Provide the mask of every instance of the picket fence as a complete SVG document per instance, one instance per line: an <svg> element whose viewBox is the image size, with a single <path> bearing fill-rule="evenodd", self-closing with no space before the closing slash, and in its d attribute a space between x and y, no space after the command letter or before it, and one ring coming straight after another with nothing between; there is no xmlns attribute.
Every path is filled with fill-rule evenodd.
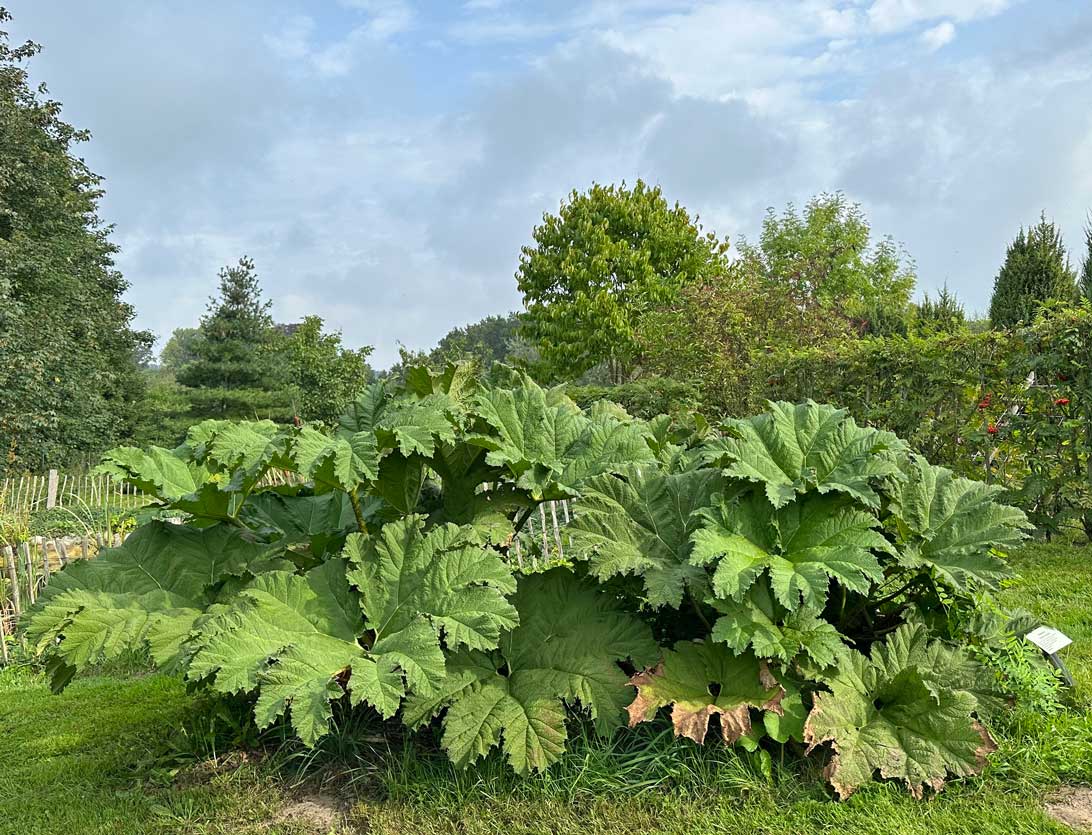
<svg viewBox="0 0 1092 835"><path fill-rule="evenodd" d="M98 507L127 508L144 502L142 493L131 484L115 482L110 476L99 474L67 474L51 468L45 475L26 474L4 478L0 483L0 512L15 515L25 515L42 509Z"/></svg>

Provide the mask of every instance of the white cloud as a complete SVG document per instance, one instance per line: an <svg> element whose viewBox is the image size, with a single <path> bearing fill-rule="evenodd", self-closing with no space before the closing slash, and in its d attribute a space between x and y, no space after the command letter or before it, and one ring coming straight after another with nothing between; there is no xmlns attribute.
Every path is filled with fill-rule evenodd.
<svg viewBox="0 0 1092 835"><path fill-rule="evenodd" d="M902 30L919 23L948 18L962 22L999 14L1011 4L1012 0L875 0L866 13L872 28L879 33L890 33Z"/></svg>
<svg viewBox="0 0 1092 835"><path fill-rule="evenodd" d="M406 0L341 0L342 5L365 12L368 16L367 30L370 36L377 38L386 38L410 29L415 19L414 10Z"/></svg>
<svg viewBox="0 0 1092 835"><path fill-rule="evenodd" d="M955 38L956 32L956 26L950 21L943 21L943 22L922 32L920 36L923 42L930 51L936 51L949 43Z"/></svg>

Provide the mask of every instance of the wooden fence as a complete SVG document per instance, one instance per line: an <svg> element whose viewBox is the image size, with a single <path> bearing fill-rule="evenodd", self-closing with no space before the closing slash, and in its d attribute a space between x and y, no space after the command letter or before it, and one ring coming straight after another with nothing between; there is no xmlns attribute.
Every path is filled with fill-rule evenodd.
<svg viewBox="0 0 1092 835"><path fill-rule="evenodd" d="M7 663L9 654L7 637L14 634L16 624L22 612L35 601L52 576L74 560L91 558L104 547L120 545L129 534L108 534L96 533L77 537L31 537L15 544L0 544L0 663Z"/></svg>
<svg viewBox="0 0 1092 835"><path fill-rule="evenodd" d="M568 500L543 502L528 517L520 535L513 540L510 553L516 560L521 569L526 567L524 556L526 551L527 561L532 569L538 569L540 558L548 563L565 559L565 550L570 540L564 535L564 528L572 518L573 510Z"/></svg>
<svg viewBox="0 0 1092 835"><path fill-rule="evenodd" d="M115 482L109 475L75 474L66 474L50 469L46 475L27 474L4 478L0 483L0 513L25 515L43 509L58 507L80 508L89 507L108 507L120 509L127 509L144 503L144 496L131 484Z"/></svg>

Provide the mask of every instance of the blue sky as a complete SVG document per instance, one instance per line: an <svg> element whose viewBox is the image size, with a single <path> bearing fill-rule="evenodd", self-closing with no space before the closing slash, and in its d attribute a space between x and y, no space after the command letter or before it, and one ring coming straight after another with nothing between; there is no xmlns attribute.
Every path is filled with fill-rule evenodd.
<svg viewBox="0 0 1092 835"><path fill-rule="evenodd" d="M732 239L756 234L766 207L802 202L819 191L841 190L864 206L876 233L893 235L916 260L921 291L949 284L972 309L984 310L1006 243L1043 210L1061 224L1076 262L1092 196L1092 3L1056 0L712 0L705 2L328 0L193 0L183 3L148 0L8 0L13 39L33 38L45 46L31 70L64 104L66 118L95 135L80 152L106 180L102 214L112 224L140 324L162 336L199 318L221 265L251 254L280 321L318 313L352 345L373 344L380 367L396 358L398 344L425 349L452 327L520 306L513 273L535 223L573 188L642 176L701 216L703 224Z"/></svg>

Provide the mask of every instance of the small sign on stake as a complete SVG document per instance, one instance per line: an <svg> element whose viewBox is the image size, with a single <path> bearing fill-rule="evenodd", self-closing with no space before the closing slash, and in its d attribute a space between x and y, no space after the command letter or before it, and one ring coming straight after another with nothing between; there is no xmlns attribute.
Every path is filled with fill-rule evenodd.
<svg viewBox="0 0 1092 835"><path fill-rule="evenodd" d="M1070 687L1074 687L1074 681L1057 652L1071 644L1073 640L1058 630L1045 626L1040 626L1025 635L1027 640L1042 650L1048 657L1054 666L1059 670L1066 685Z"/></svg>

